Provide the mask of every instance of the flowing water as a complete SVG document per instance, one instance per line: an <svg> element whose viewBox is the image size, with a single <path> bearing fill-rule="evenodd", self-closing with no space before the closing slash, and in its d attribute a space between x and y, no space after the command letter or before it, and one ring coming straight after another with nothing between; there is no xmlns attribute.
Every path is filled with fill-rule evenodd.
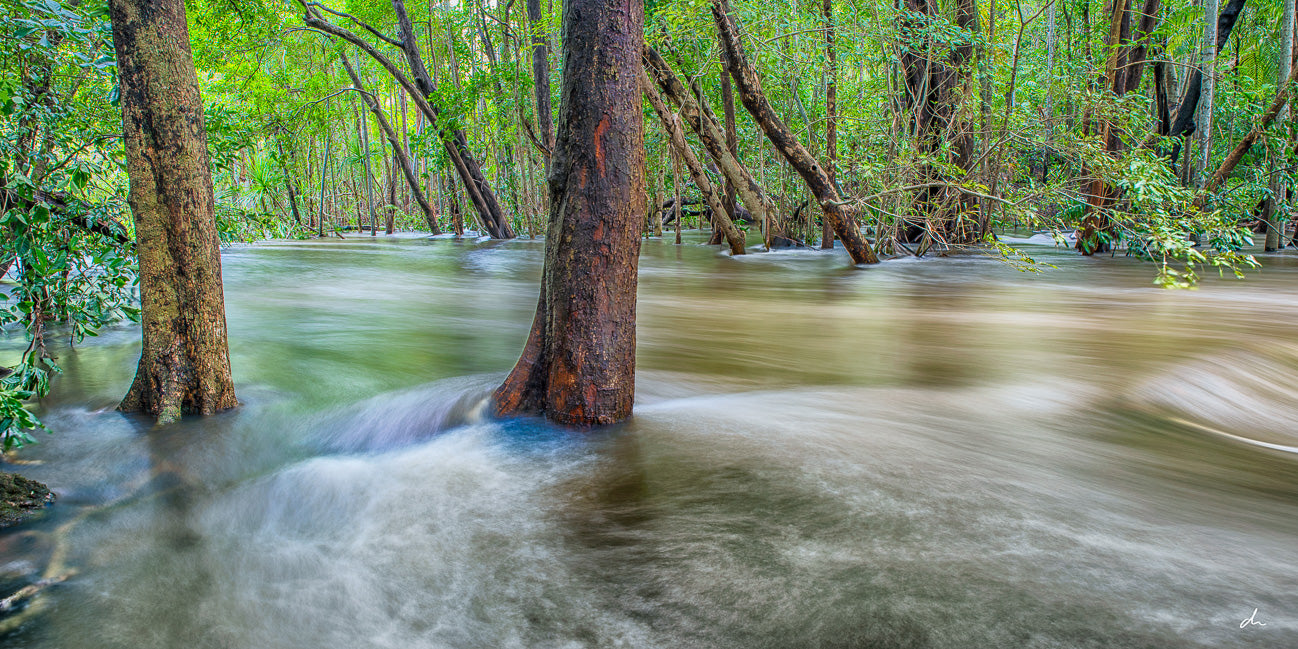
<svg viewBox="0 0 1298 649"><path fill-rule="evenodd" d="M138 328L122 325L59 355L64 370L41 414L54 433L24 453L23 473L52 485L61 498L43 521L0 535L0 572L12 583L54 561L74 574L39 597L41 609L0 645L45 648L431 648L724 647L729 648L1298 647L1298 456L1285 448L1298 446L1298 265L1279 255L1246 282L1208 280L1199 292L1168 292L1151 287L1152 268L1127 259L1085 259L1046 248L1025 248L1060 268L1032 276L980 255L901 261L852 271L843 252L800 251L730 259L703 245L647 241L641 260L638 397L634 420L616 429L581 435L531 420L483 421L479 402L516 359L533 313L542 244L358 237L344 241L276 243L229 249L224 256L232 360L242 408L151 432L149 421L112 410L130 382L138 352ZM21 342L10 336L0 356L14 356Z"/></svg>

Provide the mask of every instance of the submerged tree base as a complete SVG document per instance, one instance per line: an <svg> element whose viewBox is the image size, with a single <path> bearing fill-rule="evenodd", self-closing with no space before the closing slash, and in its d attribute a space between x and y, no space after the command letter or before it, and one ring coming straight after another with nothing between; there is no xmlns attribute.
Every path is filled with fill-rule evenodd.
<svg viewBox="0 0 1298 649"><path fill-rule="evenodd" d="M38 513L55 499L46 485L13 473L0 473L0 529L24 522Z"/></svg>

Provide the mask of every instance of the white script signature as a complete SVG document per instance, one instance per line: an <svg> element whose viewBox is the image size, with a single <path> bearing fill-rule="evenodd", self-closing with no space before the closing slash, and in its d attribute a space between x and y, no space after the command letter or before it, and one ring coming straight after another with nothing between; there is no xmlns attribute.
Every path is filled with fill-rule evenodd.
<svg viewBox="0 0 1298 649"><path fill-rule="evenodd" d="M1242 629L1251 626L1265 626L1267 625L1263 622L1255 620L1259 609L1255 608L1251 615L1242 621L1239 626Z"/></svg>

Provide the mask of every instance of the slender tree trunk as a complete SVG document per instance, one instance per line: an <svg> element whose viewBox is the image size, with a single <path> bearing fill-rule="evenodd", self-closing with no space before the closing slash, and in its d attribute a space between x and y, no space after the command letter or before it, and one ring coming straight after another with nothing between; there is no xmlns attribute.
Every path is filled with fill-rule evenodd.
<svg viewBox="0 0 1298 649"><path fill-rule="evenodd" d="M827 173L831 184L837 186L836 178L837 156L837 65L835 41L835 27L832 0L823 0L823 13L826 25L825 42L827 59L826 104L826 143ZM834 234L828 219L822 219L821 249L832 249L834 245Z"/></svg>
<svg viewBox="0 0 1298 649"><path fill-rule="evenodd" d="M320 198L318 207L319 211L317 223L317 237L323 237L324 223L326 215L326 202L325 193L327 185L326 178L326 174L329 168L332 145L332 131L326 127L326 141L320 168Z"/></svg>
<svg viewBox="0 0 1298 649"><path fill-rule="evenodd" d="M373 182L370 157L371 153L368 132L368 120L363 111L357 111L358 128L361 140L365 190L365 198L366 206L370 219L370 230L372 236L376 236L377 217L375 211L373 195ZM358 231L362 230L362 227L358 227Z"/></svg>
<svg viewBox="0 0 1298 649"><path fill-rule="evenodd" d="M1044 111L1045 132L1041 179L1043 184L1048 181L1049 170L1053 155L1054 113L1053 91L1054 83L1054 67L1057 39L1056 35L1057 19L1056 15L1058 3L1053 0L1047 10L1047 37L1046 82L1045 88Z"/></svg>
<svg viewBox="0 0 1298 649"><path fill-rule="evenodd" d="M188 36L184 5L181 0L111 0L109 4L120 85L124 140L131 183L128 200L135 218L142 308L142 352L134 381L119 408L153 414L161 425L175 421L183 414L211 414L237 405L230 369L214 199L202 106Z"/></svg>
<svg viewBox="0 0 1298 649"><path fill-rule="evenodd" d="M768 226L772 220L768 201L762 188L745 166L741 164L728 145L728 136L722 130L708 106L687 90L664 59L653 48L645 47L643 60L646 72L657 82L666 99L678 108L681 116L704 145L710 157L735 188L744 207L762 224L764 233L768 231Z"/></svg>
<svg viewBox="0 0 1298 649"><path fill-rule="evenodd" d="M802 177L852 259L854 263L878 263L877 257L861 232L850 207L842 200L832 182L816 160L800 143L771 107L764 95L756 72L746 60L737 30L729 15L725 0L713 0L712 11L732 66L730 70L742 102L772 143Z"/></svg>
<svg viewBox="0 0 1298 649"><path fill-rule="evenodd" d="M670 112L653 83L641 68L640 73L640 83L643 94L650 103L668 135L672 147L679 158L683 159L692 178L713 214L714 221L723 235L734 255L740 255L745 253L743 233L732 222L723 207L720 196L711 182L702 165L688 145L678 116ZM680 211L681 201L678 175L674 166L674 181L676 179L677 243L680 244Z"/></svg>
<svg viewBox="0 0 1298 649"><path fill-rule="evenodd" d="M1202 188L1208 183L1211 158L1213 107L1215 94L1216 64L1218 45L1214 36L1217 32L1216 18L1219 5L1218 0L1205 0L1204 26L1202 40L1202 54L1200 68L1202 75L1202 88L1199 108L1196 120L1195 136L1197 147L1195 162L1197 183Z"/></svg>
<svg viewBox="0 0 1298 649"><path fill-rule="evenodd" d="M1265 243L1265 251L1275 251L1283 246L1284 222L1279 218L1280 206L1286 203L1286 189L1276 164L1273 160L1271 172L1270 195L1267 199L1266 211L1268 228ZM1282 84L1288 79L1293 68L1295 24L1295 8L1296 0L1282 0L1284 4L1280 29L1281 34L1280 53L1277 68L1277 80ZM1276 119L1282 124L1287 122L1294 111L1287 103L1280 111ZM1282 146L1278 161L1285 161L1288 157L1288 146Z"/></svg>
<svg viewBox="0 0 1298 649"><path fill-rule="evenodd" d="M635 304L639 242L638 215L644 214L642 113L638 80L643 34L643 6L640 0L565 0L563 15L563 76L558 135L551 163L551 215L541 293L532 330L517 366L493 396L497 415L540 414L557 423L584 426L616 423L630 417L634 395L635 343Z"/></svg>
<svg viewBox="0 0 1298 649"><path fill-rule="evenodd" d="M532 66L536 107L537 124L541 139L546 148L553 152L554 145L548 57L548 45L547 36L542 27L543 18L539 0L526 0L528 17L532 30ZM547 156L546 163L548 169L549 160Z"/></svg>
<svg viewBox="0 0 1298 649"><path fill-rule="evenodd" d="M408 186L424 213L426 221L432 234L442 234L437 223L435 212L421 188L411 165L409 154L394 131L389 121L373 96L366 92L358 76L344 53L341 57L344 67L355 88L360 91L368 108L375 117L393 149L397 163Z"/></svg>

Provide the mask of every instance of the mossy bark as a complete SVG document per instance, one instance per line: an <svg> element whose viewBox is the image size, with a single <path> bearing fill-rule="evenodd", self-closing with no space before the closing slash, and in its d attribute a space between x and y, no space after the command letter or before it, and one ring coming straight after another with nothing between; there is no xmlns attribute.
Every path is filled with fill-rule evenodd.
<svg viewBox="0 0 1298 649"><path fill-rule="evenodd" d="M612 424L630 417L634 397L635 317L640 215L644 213L644 155L639 72L644 16L642 0L565 0L563 15L563 77L557 137L550 173L551 210L540 299L530 335L517 366L493 395L496 415L540 414L557 423L581 426Z"/></svg>
<svg viewBox="0 0 1298 649"><path fill-rule="evenodd" d="M123 131L130 182L129 203L135 218L142 307L143 346L135 380L120 406L122 410L149 413L165 424L185 414L211 414L237 405L230 370L213 190L202 106L190 49L183 1L111 0L109 4L120 83Z"/></svg>

